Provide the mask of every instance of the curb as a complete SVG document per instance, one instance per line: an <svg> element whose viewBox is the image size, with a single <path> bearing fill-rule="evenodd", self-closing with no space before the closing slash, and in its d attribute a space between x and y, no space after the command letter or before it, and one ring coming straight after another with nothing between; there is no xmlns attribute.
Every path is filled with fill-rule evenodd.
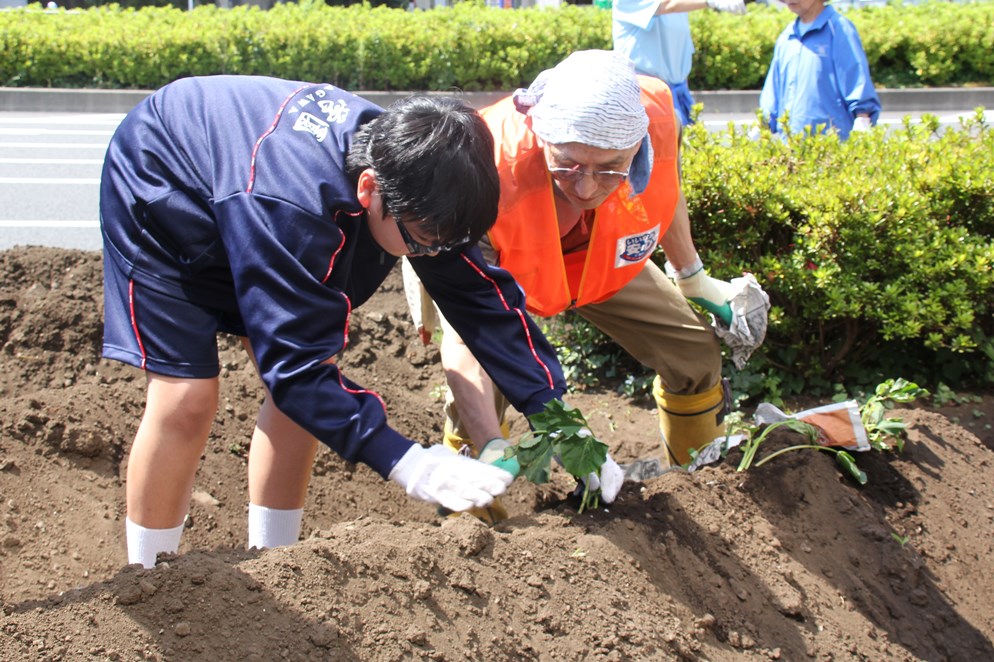
<svg viewBox="0 0 994 662"><path fill-rule="evenodd" d="M125 113L152 92L147 90L60 89L54 88L0 88L0 112L58 112ZM877 90L883 109L889 112L919 111L925 109L937 111L966 111L981 106L994 110L994 87L973 88L940 88ZM705 114L731 113L751 113L758 107L759 91L701 91L694 93L695 101L703 104ZM506 96L508 92L427 92L432 95L454 94L463 98L475 108L482 108ZM413 92L400 92L365 91L357 94L381 106L385 106L409 95Z"/></svg>
<svg viewBox="0 0 994 662"><path fill-rule="evenodd" d="M910 89L877 89L883 111L890 113L912 112L925 110L932 111L969 111L981 106L994 110L994 87L978 87L976 88L932 88ZM727 113L753 113L759 106L759 91L702 91L693 93L695 101L704 105L704 114Z"/></svg>

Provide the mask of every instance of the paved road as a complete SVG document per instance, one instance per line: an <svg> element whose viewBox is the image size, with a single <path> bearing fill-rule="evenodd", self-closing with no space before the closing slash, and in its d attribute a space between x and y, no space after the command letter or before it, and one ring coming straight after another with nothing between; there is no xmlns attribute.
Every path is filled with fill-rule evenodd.
<svg viewBox="0 0 994 662"><path fill-rule="evenodd" d="M36 245L93 250L101 248L98 221L98 186L104 152L114 130L123 117L123 113L64 113L0 112L0 250L20 245ZM730 121L740 125L749 125L755 117L748 113L706 114L700 119L713 130L724 130ZM944 126L957 125L959 117L972 111L928 111L939 116ZM893 112L884 114L880 122L889 126L900 123L904 114L919 118L921 113ZM987 111L988 120L994 122L994 111Z"/></svg>
<svg viewBox="0 0 994 662"><path fill-rule="evenodd" d="M95 250L101 248L98 225L98 186L105 149L123 114L4 113L0 113L0 249L29 244Z"/></svg>

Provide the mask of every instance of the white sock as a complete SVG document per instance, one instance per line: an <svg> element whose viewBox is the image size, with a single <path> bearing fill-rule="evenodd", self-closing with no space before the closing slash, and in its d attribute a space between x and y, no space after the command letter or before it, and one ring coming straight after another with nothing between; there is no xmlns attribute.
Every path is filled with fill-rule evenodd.
<svg viewBox="0 0 994 662"><path fill-rule="evenodd" d="M154 567L158 553L162 552L173 553L177 552L184 524L168 529L151 529L138 525L128 517L126 521L126 535L129 564L139 563L146 568Z"/></svg>
<svg viewBox="0 0 994 662"><path fill-rule="evenodd" d="M291 545L297 542L301 531L303 509L280 510L249 503L248 518L248 548L271 548Z"/></svg>

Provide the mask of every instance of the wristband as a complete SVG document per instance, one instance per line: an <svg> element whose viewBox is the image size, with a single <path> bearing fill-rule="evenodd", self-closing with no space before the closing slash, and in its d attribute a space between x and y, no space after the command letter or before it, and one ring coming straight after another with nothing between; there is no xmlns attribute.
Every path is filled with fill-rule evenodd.
<svg viewBox="0 0 994 662"><path fill-rule="evenodd" d="M687 279L705 268L699 255L695 252L693 260L688 264L678 269L674 268L668 260L665 264L665 270L668 276L676 280Z"/></svg>

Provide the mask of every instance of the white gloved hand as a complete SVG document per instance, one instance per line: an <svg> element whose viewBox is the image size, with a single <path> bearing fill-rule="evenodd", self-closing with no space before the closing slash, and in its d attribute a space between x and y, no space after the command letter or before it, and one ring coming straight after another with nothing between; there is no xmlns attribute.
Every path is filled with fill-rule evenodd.
<svg viewBox="0 0 994 662"><path fill-rule="evenodd" d="M585 480L590 489L595 491L599 489L601 491L600 498L604 503L612 503L620 491L624 478L624 471L613 459L608 453L598 473L589 473ZM589 429L583 428L577 434L582 437L593 436Z"/></svg>
<svg viewBox="0 0 994 662"><path fill-rule="evenodd" d="M621 489L624 478L624 471L608 453L599 473L591 473L587 476L586 480L591 490L595 490L600 489L600 499L605 503L612 503L616 498Z"/></svg>
<svg viewBox="0 0 994 662"><path fill-rule="evenodd" d="M440 505L454 512L460 512L475 507L485 507L491 504L495 496L501 495L515 478L510 473L494 466L453 452L444 446L436 445L426 449L415 443L397 463L389 475L390 480L402 486L408 495L416 499Z"/></svg>
<svg viewBox="0 0 994 662"><path fill-rule="evenodd" d="M715 11L731 13L737 15L743 15L746 13L746 9L744 0L707 0L707 6Z"/></svg>
<svg viewBox="0 0 994 662"><path fill-rule="evenodd" d="M854 120L852 132L864 132L870 130L871 126L871 122L869 117L865 116L857 116Z"/></svg>

